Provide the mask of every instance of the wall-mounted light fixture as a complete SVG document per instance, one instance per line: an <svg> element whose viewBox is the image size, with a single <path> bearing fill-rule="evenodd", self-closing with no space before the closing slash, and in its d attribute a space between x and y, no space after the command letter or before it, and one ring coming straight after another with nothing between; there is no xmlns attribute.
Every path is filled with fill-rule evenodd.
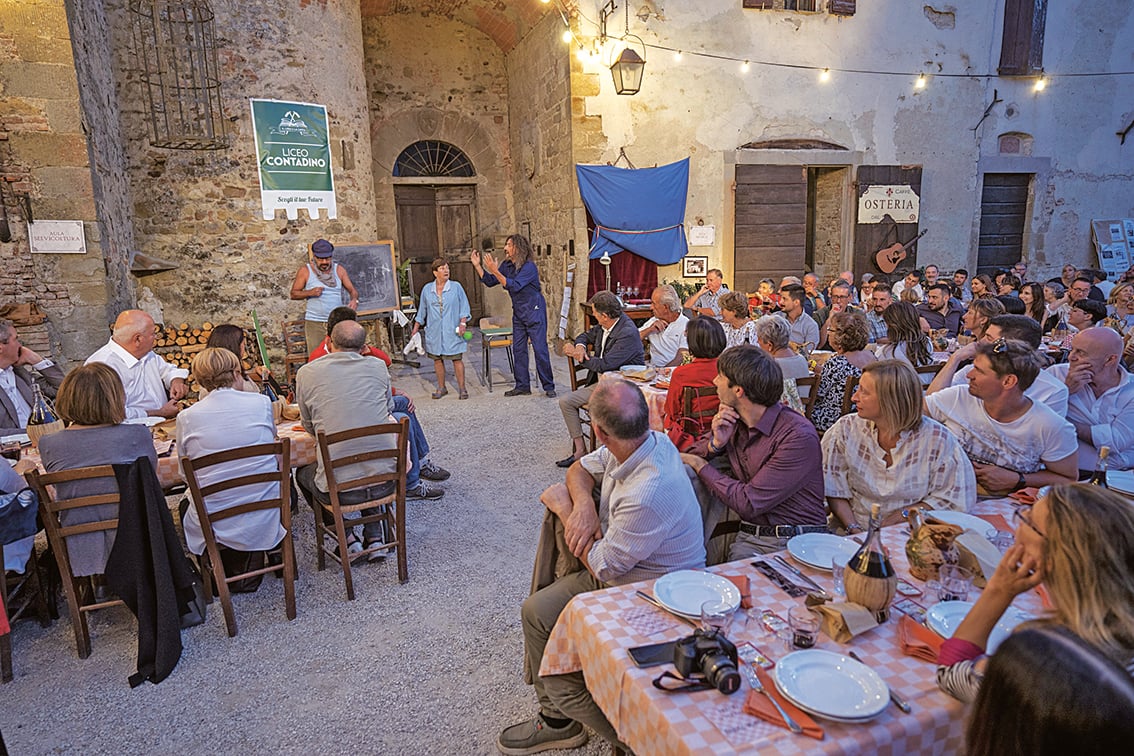
<svg viewBox="0 0 1134 756"><path fill-rule="evenodd" d="M616 91L619 95L636 95L640 90L644 73L646 47L642 39L629 33L629 0L625 0L625 22L624 33L619 41L626 45L610 67ZM605 43L608 37L607 28L607 21L616 9L615 0L610 0L600 11L600 42ZM641 48L641 54L637 53L630 41L634 39Z"/></svg>

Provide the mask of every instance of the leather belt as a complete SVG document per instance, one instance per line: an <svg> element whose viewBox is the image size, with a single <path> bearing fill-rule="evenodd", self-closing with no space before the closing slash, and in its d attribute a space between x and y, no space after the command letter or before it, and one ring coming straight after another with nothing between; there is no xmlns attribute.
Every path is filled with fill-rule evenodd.
<svg viewBox="0 0 1134 756"><path fill-rule="evenodd" d="M827 525L813 526L777 525L773 526L757 525L741 522L738 526L739 531L760 537L788 538L805 533L829 533Z"/></svg>

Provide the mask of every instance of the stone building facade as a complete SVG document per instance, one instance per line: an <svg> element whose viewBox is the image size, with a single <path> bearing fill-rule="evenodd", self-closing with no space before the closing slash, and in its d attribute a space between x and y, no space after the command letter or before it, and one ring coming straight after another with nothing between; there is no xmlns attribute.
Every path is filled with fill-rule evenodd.
<svg viewBox="0 0 1134 756"><path fill-rule="evenodd" d="M989 176L1006 177L1020 189L1018 252L1043 276L1067 261L1094 265L1089 220L1134 215L1134 147L1115 137L1134 117L1123 95L1131 77L1059 75L1131 70L1127 40L1134 25L1123 0L1048 6L1041 62L1051 85L1035 92L1036 75L997 76L1005 14L1019 0L964 0L940 7L899 2L854 3L820 0L814 13L746 8L743 0L645 1L625 18L621 3L606 26L613 37L627 27L647 45L643 90L632 98L615 94L607 64L619 48L612 39L600 50L598 0L423 0L414 4L387 0L212 0L228 149L180 152L150 145L142 90L131 52L131 13L129 0L25 0L4 5L0 20L0 169L14 238L0 245L0 288L6 301L37 301L48 314L52 347L63 360L78 361L106 339L106 322L136 299L139 280L128 272L134 251L171 261L178 267L143 278L172 322L249 322L255 308L275 349L279 323L303 312L286 294L311 240L404 242L419 260L440 253L457 259L520 230L530 234L551 312L558 312L568 265L578 266L569 330L576 331L586 275L586 215L573 174L576 163L612 163L622 150L640 167L692 158L685 225L714 225L714 244L695 248L737 288L748 288L753 276L806 265L825 275L860 266L870 234L855 219L859 188L887 176L916 177L920 201L918 264L976 268L988 242ZM269 98L321 103L328 111L339 217L262 220L248 99ZM87 255L29 255L20 195L28 195L36 218L82 219L87 237ZM396 176L402 151L425 140L449 144L469 159L471 176ZM412 219L435 197L436 249ZM508 298L498 290L482 293L482 314L507 315ZM793 197L790 222L772 199ZM659 278L681 278L674 265L659 271ZM928 74L928 86L915 89L917 73ZM748 212L765 219L746 226Z"/></svg>

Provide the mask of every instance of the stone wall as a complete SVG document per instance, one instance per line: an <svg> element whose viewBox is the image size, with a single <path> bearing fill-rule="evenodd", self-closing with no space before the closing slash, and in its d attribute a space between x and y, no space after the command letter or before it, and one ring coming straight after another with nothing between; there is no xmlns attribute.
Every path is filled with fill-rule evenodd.
<svg viewBox="0 0 1134 756"><path fill-rule="evenodd" d="M107 0L121 113L121 132L127 158L137 242L140 251L178 263L180 268L144 279L163 306L168 322L251 324L249 313L255 307L270 345L278 347L280 321L302 317L304 304L287 299L295 271L304 263L309 244L321 236L338 243L377 239L359 7L357 3L281 3L270 0L214 0L210 4L215 15L222 104L230 147L216 151L185 151L153 148L148 143L147 112L130 53L130 14L125 0ZM282 210L272 221L262 221L249 98L264 98L318 103L327 106L338 216L287 220Z"/></svg>
<svg viewBox="0 0 1134 756"><path fill-rule="evenodd" d="M51 354L62 363L83 359L107 338L107 295L102 250L113 260L123 239L112 228L97 225L91 169L84 130L99 122L82 114L66 11L62 0L30 0L6 5L0 17L0 175L4 181L3 196L12 237L9 243L0 243L0 302L36 302L49 318L45 333ZM29 195L34 220L83 220L88 252L84 255L30 255L25 212L16 195ZM92 48L100 47L95 30L85 43Z"/></svg>

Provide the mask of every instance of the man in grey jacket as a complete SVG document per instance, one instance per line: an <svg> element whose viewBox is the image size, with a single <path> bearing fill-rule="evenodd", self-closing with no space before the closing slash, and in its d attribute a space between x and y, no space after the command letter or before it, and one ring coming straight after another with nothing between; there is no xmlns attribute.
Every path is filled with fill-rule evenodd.
<svg viewBox="0 0 1134 756"><path fill-rule="evenodd" d="M20 343L15 326L10 320L0 318L0 390L0 435L11 435L23 433L31 413L33 398L32 382L36 380L31 371L35 371L48 388L47 394L52 395L64 378L62 370L49 359L45 359L35 352Z"/></svg>

